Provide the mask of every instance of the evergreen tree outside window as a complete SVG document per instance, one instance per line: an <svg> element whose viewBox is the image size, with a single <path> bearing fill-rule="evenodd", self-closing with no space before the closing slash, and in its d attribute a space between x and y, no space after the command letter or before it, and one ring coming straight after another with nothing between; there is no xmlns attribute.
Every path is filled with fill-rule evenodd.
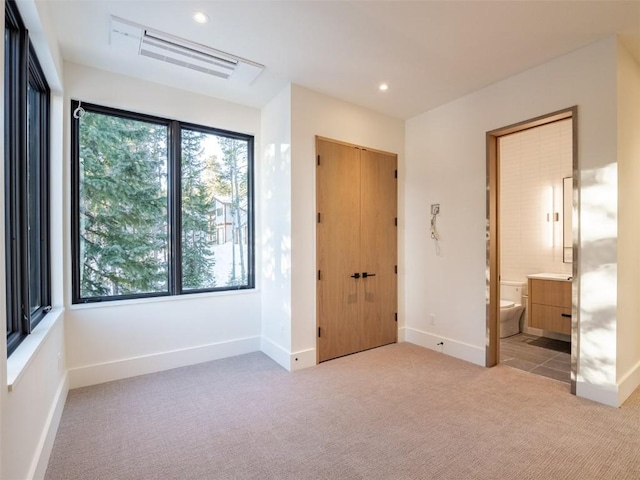
<svg viewBox="0 0 640 480"><path fill-rule="evenodd" d="M77 303L235 289L254 288L252 179L253 137L245 135L83 103L84 115L72 119L73 237L73 302ZM218 208L226 208L229 213L225 221L217 215ZM223 239L220 235L220 228L227 231ZM72 102L73 113L79 102Z"/></svg>
<svg viewBox="0 0 640 480"><path fill-rule="evenodd" d="M182 132L182 170L181 181L182 197L182 285L184 290L198 290L216 287L231 288L248 284L249 256L246 231L248 224L249 197L248 184L249 141L242 138L235 138L184 128ZM218 238L215 233L219 228L226 233ZM214 218L213 226L208 218ZM212 241L215 235L217 241Z"/></svg>

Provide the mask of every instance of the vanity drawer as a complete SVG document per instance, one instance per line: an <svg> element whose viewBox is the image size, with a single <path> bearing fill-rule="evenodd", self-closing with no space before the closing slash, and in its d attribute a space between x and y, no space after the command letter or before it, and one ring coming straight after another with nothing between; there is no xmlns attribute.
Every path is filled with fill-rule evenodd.
<svg viewBox="0 0 640 480"><path fill-rule="evenodd" d="M530 289L529 294L531 303L550 306L553 306L571 309L572 299L571 282L532 279L530 282Z"/></svg>
<svg viewBox="0 0 640 480"><path fill-rule="evenodd" d="M571 308L567 308L538 304L534 304L530 313L529 324L532 327L544 330L567 334L571 334Z"/></svg>

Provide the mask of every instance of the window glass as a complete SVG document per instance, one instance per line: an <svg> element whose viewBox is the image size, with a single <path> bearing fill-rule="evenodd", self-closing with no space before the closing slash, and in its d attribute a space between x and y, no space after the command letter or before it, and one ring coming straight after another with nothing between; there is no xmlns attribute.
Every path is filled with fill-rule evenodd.
<svg viewBox="0 0 640 480"><path fill-rule="evenodd" d="M182 222L182 285L184 290L248 285L248 243L247 238L248 212L248 141L182 128L181 188ZM215 223L208 220L215 215ZM223 209L227 209L227 216L223 215Z"/></svg>
<svg viewBox="0 0 640 480"><path fill-rule="evenodd" d="M43 237L41 229L40 208L42 200L40 182L40 171L42 151L41 124L41 93L29 81L28 86L27 117L28 158L27 179L27 206L28 232L27 237L28 249L30 314L36 312L42 305L42 259L45 246L42 241Z"/></svg>
<svg viewBox="0 0 640 480"><path fill-rule="evenodd" d="M148 122L88 111L79 119L79 244L80 294L82 298L127 295L155 292L167 292L169 287L167 192L167 127Z"/></svg>
<svg viewBox="0 0 640 480"><path fill-rule="evenodd" d="M72 196L73 302L77 303L222 290L254 288L252 179L253 137L86 103L81 105L85 113L72 118ZM80 103L73 100L71 111L75 112Z"/></svg>

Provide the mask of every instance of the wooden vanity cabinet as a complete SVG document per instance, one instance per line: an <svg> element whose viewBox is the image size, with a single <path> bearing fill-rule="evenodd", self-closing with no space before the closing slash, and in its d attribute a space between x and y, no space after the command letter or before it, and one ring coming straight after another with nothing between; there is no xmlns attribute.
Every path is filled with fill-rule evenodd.
<svg viewBox="0 0 640 480"><path fill-rule="evenodd" d="M565 334L571 334L572 294L571 281L550 280L530 278L528 279L529 303L529 311L528 318L530 327Z"/></svg>

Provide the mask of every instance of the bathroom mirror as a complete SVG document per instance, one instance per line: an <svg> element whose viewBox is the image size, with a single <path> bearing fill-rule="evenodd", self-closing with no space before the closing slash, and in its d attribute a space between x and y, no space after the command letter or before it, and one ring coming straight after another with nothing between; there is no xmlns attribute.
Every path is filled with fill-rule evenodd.
<svg viewBox="0 0 640 480"><path fill-rule="evenodd" d="M572 224L573 202L573 182L572 177L567 177L563 179L563 263L572 263L573 249L573 235Z"/></svg>

